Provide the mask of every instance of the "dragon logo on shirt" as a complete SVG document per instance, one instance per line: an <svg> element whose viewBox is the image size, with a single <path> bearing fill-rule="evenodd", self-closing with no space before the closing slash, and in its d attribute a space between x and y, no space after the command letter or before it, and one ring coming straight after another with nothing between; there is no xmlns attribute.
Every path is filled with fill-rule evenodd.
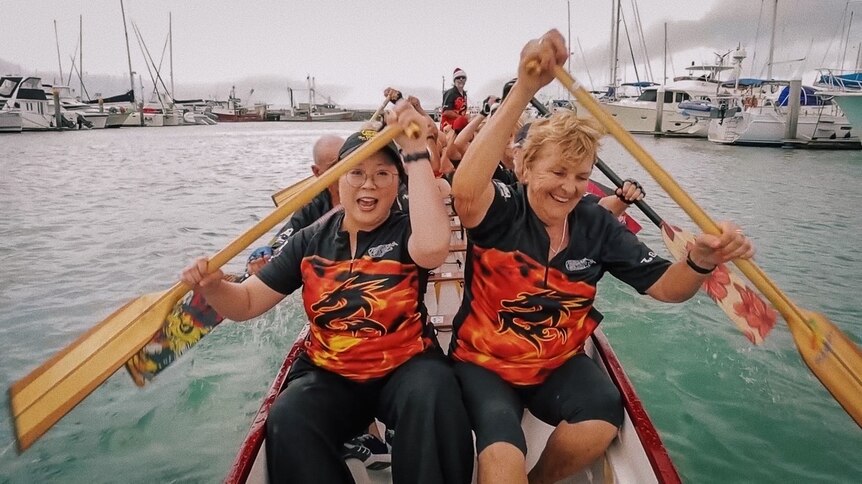
<svg viewBox="0 0 862 484"><path fill-rule="evenodd" d="M548 342L559 338L564 344L567 338L567 329L559 327L561 323L567 320L573 311L588 306L592 301L588 298L569 295L547 289L534 293L520 293L515 300L502 300L502 309L498 314L499 327L497 332L501 334L510 332L534 346L538 352L542 350L542 342Z"/></svg>
<svg viewBox="0 0 862 484"><path fill-rule="evenodd" d="M381 336L387 333L387 328L381 323L370 317L373 312L375 304L380 302L374 294L385 289L391 282L391 276L383 276L368 274L358 274L350 277L331 291L323 293L319 300L311 305L311 309L317 314L314 318L314 324L335 331L349 331L354 337L365 336Z"/></svg>

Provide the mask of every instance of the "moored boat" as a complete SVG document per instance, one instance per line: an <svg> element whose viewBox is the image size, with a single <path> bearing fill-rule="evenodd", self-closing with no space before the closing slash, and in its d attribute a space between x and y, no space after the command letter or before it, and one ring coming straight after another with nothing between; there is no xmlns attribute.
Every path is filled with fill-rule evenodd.
<svg viewBox="0 0 862 484"><path fill-rule="evenodd" d="M6 101L0 100L0 133L5 132L22 132L22 123L20 111L16 110L2 110Z"/></svg>
<svg viewBox="0 0 862 484"><path fill-rule="evenodd" d="M619 434L605 454L588 468L564 481L570 483L603 482L646 483L680 483L680 478L656 430L607 339L599 329L585 343L585 352L593 358L619 389L624 402L625 418ZM278 395L286 385L287 374L293 362L303 351L308 329L308 324L300 332L268 391L236 456L225 482L231 484L268 482L266 466L265 435L266 423L270 408ZM425 297L430 322L436 328L439 341L443 348L448 348L452 332L452 320L459 306L463 289L463 267L466 248L462 230L454 217L450 255L446 262L431 275ZM534 417L527 410L522 423L528 443L527 466L532 467L537 461L553 428ZM357 459L348 458L346 462L357 483L391 483L391 473L389 469L372 470Z"/></svg>

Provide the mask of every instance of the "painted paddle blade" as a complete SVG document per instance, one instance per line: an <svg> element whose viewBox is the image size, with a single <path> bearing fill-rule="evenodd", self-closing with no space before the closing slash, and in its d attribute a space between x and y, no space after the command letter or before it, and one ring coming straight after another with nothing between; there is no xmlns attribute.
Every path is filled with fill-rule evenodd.
<svg viewBox="0 0 862 484"><path fill-rule="evenodd" d="M142 387L165 369L219 325L225 319L208 305L203 297L190 290L173 306L154 335L141 349L125 362L126 369L137 386ZM235 283L241 281L242 276L229 274L224 279Z"/></svg>
<svg viewBox="0 0 862 484"><path fill-rule="evenodd" d="M753 289L748 286L747 282L726 264L720 264L704 282L701 288L726 314L738 329L754 344L760 345L776 324L778 313L771 304ZM695 235L662 221L661 228L662 237L666 246L676 260L685 260L690 247L694 245Z"/></svg>
<svg viewBox="0 0 862 484"><path fill-rule="evenodd" d="M19 451L25 450L61 418L125 363L133 353L150 339L178 298L186 289L178 282L173 288L163 293L147 294L132 301L109 316L56 355L10 387L9 396L15 434Z"/></svg>
<svg viewBox="0 0 862 484"><path fill-rule="evenodd" d="M805 310L800 310L806 319L805 323L797 320L788 321L797 348L804 362L824 384L827 389L853 419L862 427L862 350L822 314Z"/></svg>
<svg viewBox="0 0 862 484"><path fill-rule="evenodd" d="M160 328L146 344L126 362L125 366L131 377L137 386L144 386L191 348L223 321L223 317L207 304L204 298L190 291L181 298L167 315ZM279 207L289 202L313 182L315 177L309 177L281 190L272 195L273 202ZM241 282L242 275L225 275L226 281Z"/></svg>

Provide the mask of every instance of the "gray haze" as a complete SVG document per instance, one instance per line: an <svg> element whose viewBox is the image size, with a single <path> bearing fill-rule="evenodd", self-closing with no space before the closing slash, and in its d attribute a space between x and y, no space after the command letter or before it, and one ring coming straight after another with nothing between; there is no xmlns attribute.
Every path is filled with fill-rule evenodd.
<svg viewBox="0 0 862 484"><path fill-rule="evenodd" d="M327 99L349 106L376 106L386 85L417 95L428 107L439 105L441 89L450 85L454 67L468 71L467 89L473 102L499 90L503 83L514 75L519 51L527 40L555 27L566 36L571 27L572 73L584 83L598 89L609 82L610 8L609 0L504 0L493 3L441 0L433 3L387 0L347 2L333 0L237 2L228 0L171 2L126 0L125 7L136 87L141 80L149 94L153 84L131 24L138 25L145 44L170 87L170 59L167 44L170 13L173 43L173 69L176 98L225 98L233 85L244 101L289 104L288 85L302 102L307 99L306 76L314 76L319 101ZM46 83L66 83L82 26L85 86L90 96L119 94L129 89L129 72L119 0L37 1L0 0L0 73L40 74ZM632 6L637 3L654 81L662 80L665 22L668 30L668 78L684 74L685 65L715 62L715 52L724 53L742 45L748 52L742 76L765 77L773 0L623 0L623 11L641 80L646 79L645 57L639 41ZM773 78L799 77L812 84L817 67L840 67L843 53L845 68L854 68L860 40L860 14L847 31L851 13L862 13L860 4L837 0L779 0ZM620 37L620 80L636 80L624 25ZM64 79L60 82L54 28L56 19ZM543 91L544 97L564 95L554 84ZM70 84L78 89L77 75Z"/></svg>

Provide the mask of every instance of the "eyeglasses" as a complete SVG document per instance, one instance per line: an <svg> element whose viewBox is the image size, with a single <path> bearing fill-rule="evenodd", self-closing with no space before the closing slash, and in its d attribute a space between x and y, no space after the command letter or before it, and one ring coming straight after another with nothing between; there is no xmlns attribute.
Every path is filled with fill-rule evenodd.
<svg viewBox="0 0 862 484"><path fill-rule="evenodd" d="M466 76L457 76L459 77L455 77L454 80L465 80L466 82Z"/></svg>
<svg viewBox="0 0 862 484"><path fill-rule="evenodd" d="M375 186L379 188L384 188L390 186L397 177L397 173L385 170L379 170L370 175ZM365 183L369 176L365 171L357 169L352 169L345 174L346 181L351 187L358 188L362 187Z"/></svg>

